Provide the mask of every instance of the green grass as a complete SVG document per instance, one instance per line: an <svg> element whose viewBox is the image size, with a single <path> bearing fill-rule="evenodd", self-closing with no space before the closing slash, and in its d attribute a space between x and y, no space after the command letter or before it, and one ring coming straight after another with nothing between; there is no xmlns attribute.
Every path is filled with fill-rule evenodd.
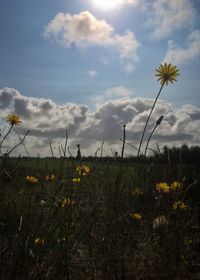
<svg viewBox="0 0 200 280"><path fill-rule="evenodd" d="M1 279L73 279L104 279L199 279L200 275L198 271L200 261L198 253L199 243L199 198L200 192L199 185L200 177L199 166L189 166L162 164L134 164L95 162L84 162L92 171L86 176L79 176L76 170L78 162L74 160L58 159L54 161L50 159L29 159L21 161L10 179L1 172L0 207L0 230L1 238L0 273ZM174 181L180 181L182 186L180 190L167 193L159 193L155 188L156 183L163 182L170 184ZM188 209L173 210L173 203L179 200L188 205ZM38 177L39 183L35 184L27 183L25 179L27 175ZM157 226L155 219L163 215L166 221ZM57 177L53 182L46 181L46 175L53 174ZM140 213L143 217L138 220L133 219L129 214ZM134 194L135 187L140 187L143 193L138 196ZM65 197L74 203L62 207ZM71 179L81 177L80 183L73 183ZM11 171L15 163L11 161L8 166ZM43 240L37 243L37 239Z"/></svg>

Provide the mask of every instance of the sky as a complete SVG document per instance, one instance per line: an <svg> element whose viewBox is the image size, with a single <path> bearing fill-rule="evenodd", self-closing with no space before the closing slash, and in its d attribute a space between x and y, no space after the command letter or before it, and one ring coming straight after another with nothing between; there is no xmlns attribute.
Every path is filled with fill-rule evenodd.
<svg viewBox="0 0 200 280"><path fill-rule="evenodd" d="M8 113L18 114L23 123L13 131L4 143L2 149L9 150L29 129L31 134L27 137L25 145L31 156L41 155L46 156L50 154L49 143L51 142L56 155L60 155L58 146L65 143L65 130L67 129L69 137L68 145L73 155L76 155L76 145L80 144L83 155L94 155L96 150L104 143L104 155L111 155L113 150L120 152L123 129L125 123L127 141L137 147L140 139L142 130L160 86L155 77L155 70L164 62L175 64L180 71L180 75L177 82L164 87L159 100L150 120L144 140L144 145L158 118L163 115L164 119L156 131L150 144L151 149L156 149L156 142L162 149L163 145L179 146L183 144L198 145L200 140L200 85L199 81L200 59L200 0L78 0L74 1L64 0L20 0L16 1L6 0L0 0L0 125L2 136L9 130L5 119ZM134 155L137 151L129 146L125 146L125 155ZM20 154L26 155L26 151L22 144L12 155Z"/></svg>

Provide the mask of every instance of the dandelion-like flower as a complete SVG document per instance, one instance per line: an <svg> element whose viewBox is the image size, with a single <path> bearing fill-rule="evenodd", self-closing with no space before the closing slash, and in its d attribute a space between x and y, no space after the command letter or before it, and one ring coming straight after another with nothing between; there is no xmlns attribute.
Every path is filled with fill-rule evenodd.
<svg viewBox="0 0 200 280"><path fill-rule="evenodd" d="M176 201L176 203L175 201L172 207L174 210L187 210L188 208L188 204L187 206L184 202L180 201Z"/></svg>
<svg viewBox="0 0 200 280"><path fill-rule="evenodd" d="M34 241L34 244L37 245L43 245L44 243L44 239L40 238L36 238Z"/></svg>
<svg viewBox="0 0 200 280"><path fill-rule="evenodd" d="M170 189L174 191L177 191L181 189L181 182L177 181L175 181L170 185Z"/></svg>
<svg viewBox="0 0 200 280"><path fill-rule="evenodd" d="M62 205L61 203L62 208L67 207L65 206L70 206L75 204L75 201L71 200L68 198L64 198L62 201Z"/></svg>
<svg viewBox="0 0 200 280"><path fill-rule="evenodd" d="M157 69L156 70L157 73L154 75L158 77L157 81L158 80L162 84L166 83L167 86L168 84L168 82L174 83L172 82L177 81L177 76L180 75L179 69L174 65L170 63L169 64L165 63L164 64L160 64L159 68Z"/></svg>
<svg viewBox="0 0 200 280"><path fill-rule="evenodd" d="M77 166L76 170L79 174L81 176L87 176L90 172L90 168L88 166L84 165L80 166Z"/></svg>
<svg viewBox="0 0 200 280"><path fill-rule="evenodd" d="M31 176L26 176L26 178L25 178L27 182L31 184L35 184L39 183L39 181L37 177Z"/></svg>
<svg viewBox="0 0 200 280"><path fill-rule="evenodd" d="M20 125L21 121L19 116L14 114L8 114L8 116L6 118L7 122L11 124L9 125L13 125L11 126L15 125L18 126L16 125Z"/></svg>
<svg viewBox="0 0 200 280"><path fill-rule="evenodd" d="M80 183L80 178L74 178L73 177L72 182L76 183Z"/></svg>
<svg viewBox="0 0 200 280"><path fill-rule="evenodd" d="M138 220L142 219L142 214L138 213L132 213L131 212L130 217L136 220Z"/></svg>
<svg viewBox="0 0 200 280"><path fill-rule="evenodd" d="M170 187L167 183L163 182L159 182L161 183L157 183L155 187L156 190L160 193L168 193L170 191Z"/></svg>
<svg viewBox="0 0 200 280"><path fill-rule="evenodd" d="M46 177L46 181L51 181L49 182L55 181L56 178L55 175L51 174L52 175L47 175Z"/></svg>

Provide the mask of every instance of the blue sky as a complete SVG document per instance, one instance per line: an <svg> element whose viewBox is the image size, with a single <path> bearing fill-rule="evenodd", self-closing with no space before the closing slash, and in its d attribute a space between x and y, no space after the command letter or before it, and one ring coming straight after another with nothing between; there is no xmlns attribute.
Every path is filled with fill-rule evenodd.
<svg viewBox="0 0 200 280"><path fill-rule="evenodd" d="M176 83L164 88L161 97L172 106L173 110L181 110L185 106L191 105L199 107L200 103L200 85L199 81L200 59L200 6L199 0L153 0L149 1L143 0L109 0L113 6L117 3L115 7L108 9L97 4L99 1L89 0L76 1L62 0L20 0L16 1L6 0L0 0L0 34L1 38L0 51L0 89L15 90L24 98L30 99L34 97L39 103L42 99L52 101L56 107L65 104L83 105L87 107L88 116L98 114L98 107L109 101L116 102L124 98L135 99L139 98L148 99L154 98L159 87L154 76L155 70L163 61L172 62L180 69L181 75ZM81 137L81 131L75 135ZM31 110L28 104L26 109ZM84 125L88 128L88 123Z"/></svg>

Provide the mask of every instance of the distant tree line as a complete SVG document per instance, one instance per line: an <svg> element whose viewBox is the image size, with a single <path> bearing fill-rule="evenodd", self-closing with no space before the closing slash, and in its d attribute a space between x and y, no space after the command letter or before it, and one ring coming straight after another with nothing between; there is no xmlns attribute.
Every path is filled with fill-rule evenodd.
<svg viewBox="0 0 200 280"><path fill-rule="evenodd" d="M200 164L200 146L193 146L189 147L189 146L185 144L180 147L170 147L172 148L165 146L164 145L163 150L160 156L161 156L161 160L162 159L177 163L198 164Z"/></svg>
<svg viewBox="0 0 200 280"><path fill-rule="evenodd" d="M180 147L172 147L164 146L161 151L157 149L153 151L151 155L147 156L142 155L138 157L136 156L130 156L122 158L116 154L114 155L116 156L104 156L100 157L96 156L81 156L81 158L73 157L74 156L64 157L57 157L57 159L62 159L78 161L91 161L106 162L115 163L119 162L130 163L151 163L152 161L155 163L165 163L167 162L177 164L191 164L193 165L200 164L200 146L193 146L189 147L189 146L185 144ZM50 160L53 158L49 156L44 158ZM23 159L29 159L31 158L26 157L23 157Z"/></svg>

